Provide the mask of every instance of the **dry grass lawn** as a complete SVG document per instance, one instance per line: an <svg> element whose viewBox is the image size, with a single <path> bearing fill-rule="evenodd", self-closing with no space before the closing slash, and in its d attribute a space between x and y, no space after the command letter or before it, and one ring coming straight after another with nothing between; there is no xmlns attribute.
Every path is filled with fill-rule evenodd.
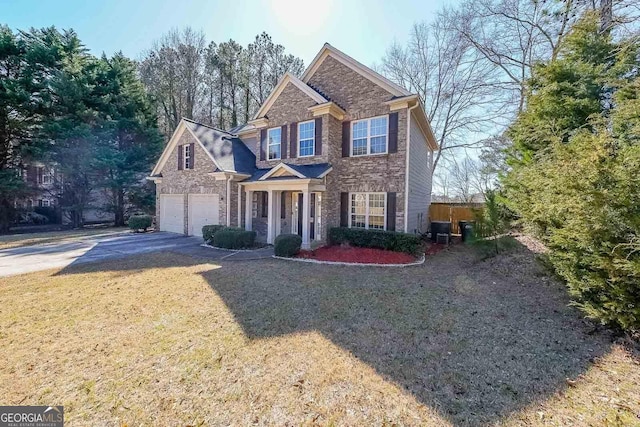
<svg viewBox="0 0 640 427"><path fill-rule="evenodd" d="M404 269L375 269L312 265L271 260L214 264L177 254L163 253L13 277L0 281L0 401L4 404L63 404L68 426L208 425L629 425L640 424L640 368L637 357L603 332L595 331L568 304L562 287L548 279L525 248L495 259L476 262L468 248L454 248L431 257L423 266Z"/></svg>
<svg viewBox="0 0 640 427"><path fill-rule="evenodd" d="M7 235L0 236L0 250L49 243L63 243L67 240L77 239L78 237L106 235L119 233L129 230L125 227L113 227L111 228L97 228L62 231L57 231L34 233Z"/></svg>

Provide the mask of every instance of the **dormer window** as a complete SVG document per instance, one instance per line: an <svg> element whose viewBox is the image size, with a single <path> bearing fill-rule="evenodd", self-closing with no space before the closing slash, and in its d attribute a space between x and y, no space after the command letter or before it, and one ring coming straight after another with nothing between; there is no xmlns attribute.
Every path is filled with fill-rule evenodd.
<svg viewBox="0 0 640 427"><path fill-rule="evenodd" d="M190 144L185 144L183 147L183 168L186 169L191 169L192 167L192 157L191 148Z"/></svg>
<svg viewBox="0 0 640 427"><path fill-rule="evenodd" d="M302 122L298 124L298 157L307 157L315 155L315 120L306 122Z"/></svg>
<svg viewBox="0 0 640 427"><path fill-rule="evenodd" d="M358 156L379 154L383 154L387 153L388 130L388 116L381 116L352 122L352 143L351 148L352 156Z"/></svg>
<svg viewBox="0 0 640 427"><path fill-rule="evenodd" d="M268 130L268 160L277 160L281 158L281 127L276 127L278 128L273 128Z"/></svg>

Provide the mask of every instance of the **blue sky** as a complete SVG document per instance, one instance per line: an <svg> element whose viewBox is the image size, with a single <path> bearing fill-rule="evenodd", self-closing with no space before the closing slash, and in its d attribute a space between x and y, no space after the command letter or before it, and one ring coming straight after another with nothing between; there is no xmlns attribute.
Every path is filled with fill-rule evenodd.
<svg viewBox="0 0 640 427"><path fill-rule="evenodd" d="M328 42L368 66L379 61L386 49L394 41L405 42L411 25L416 21L431 20L438 8L453 2L444 0L389 0L376 2L361 0L325 0L321 2L282 0L171 1L135 0L58 0L54 1L14 0L0 0L2 11L0 22L16 29L38 28L53 25L59 28L74 28L86 46L97 56L103 52L109 55L120 50L127 56L136 59L158 38L170 28L190 26L205 31L208 41L225 41L231 38L245 46L260 32L267 31L277 43L283 44L288 52L301 57L307 66L324 42Z"/></svg>

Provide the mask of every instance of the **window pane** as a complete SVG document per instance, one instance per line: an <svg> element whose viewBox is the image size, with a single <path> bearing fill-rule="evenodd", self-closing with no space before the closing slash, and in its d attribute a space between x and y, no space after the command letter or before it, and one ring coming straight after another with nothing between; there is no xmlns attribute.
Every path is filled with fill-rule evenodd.
<svg viewBox="0 0 640 427"><path fill-rule="evenodd" d="M276 159L280 158L280 150L281 132L281 128L275 128L268 131L268 159Z"/></svg>
<svg viewBox="0 0 640 427"><path fill-rule="evenodd" d="M379 136L377 137L372 137L371 140L371 146L370 150L371 154L385 153L386 151L386 136Z"/></svg>
<svg viewBox="0 0 640 427"><path fill-rule="evenodd" d="M300 140L307 139L314 139L315 133L315 122L313 121L311 122L301 123L299 126L299 138Z"/></svg>
<svg viewBox="0 0 640 427"><path fill-rule="evenodd" d="M384 217L382 216L369 216L369 228L372 229L384 229Z"/></svg>
<svg viewBox="0 0 640 427"><path fill-rule="evenodd" d="M352 155L356 156L359 155L363 155L367 154L367 142L366 138L364 139L354 139L353 144L353 150Z"/></svg>
<svg viewBox="0 0 640 427"><path fill-rule="evenodd" d="M371 136L375 136L386 135L388 127L387 122L387 116L378 118L371 119Z"/></svg>
<svg viewBox="0 0 640 427"><path fill-rule="evenodd" d="M355 122L353 125L353 139L367 138L367 129L368 123L365 119L364 121Z"/></svg>
<svg viewBox="0 0 640 427"><path fill-rule="evenodd" d="M364 216L366 213L366 196L363 194L352 194L351 205L351 213Z"/></svg>
<svg viewBox="0 0 640 427"><path fill-rule="evenodd" d="M310 156L314 155L314 140L312 139L309 139L305 140L301 140L300 143L300 151L299 155L302 156Z"/></svg>
<svg viewBox="0 0 640 427"><path fill-rule="evenodd" d="M369 194L369 214L371 215L384 216L384 194Z"/></svg>
<svg viewBox="0 0 640 427"><path fill-rule="evenodd" d="M365 220L365 216L363 215L352 215L351 227L356 228L364 228L366 227Z"/></svg>

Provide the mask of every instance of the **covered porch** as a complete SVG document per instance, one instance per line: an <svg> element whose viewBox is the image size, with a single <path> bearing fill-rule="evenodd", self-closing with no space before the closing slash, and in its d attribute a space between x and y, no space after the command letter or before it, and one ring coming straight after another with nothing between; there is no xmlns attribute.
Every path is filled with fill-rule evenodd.
<svg viewBox="0 0 640 427"><path fill-rule="evenodd" d="M323 195L326 190L324 177L331 168L327 165L294 166L282 163L272 169L264 171L260 176L241 183L238 190L244 193L244 210L241 205L242 194L239 195L238 211L244 213L244 226L246 230L253 230L257 232L258 239L272 245L279 234L299 234L302 239L302 249L311 249L313 243L323 240L325 224L323 222Z"/></svg>

